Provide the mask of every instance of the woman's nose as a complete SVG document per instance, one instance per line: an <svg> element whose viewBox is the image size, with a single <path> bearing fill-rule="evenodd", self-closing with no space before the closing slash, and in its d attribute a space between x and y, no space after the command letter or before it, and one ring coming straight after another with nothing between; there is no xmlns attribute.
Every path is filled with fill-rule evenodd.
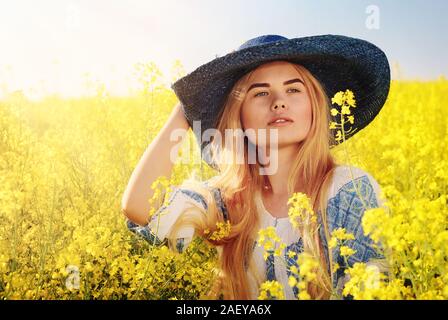
<svg viewBox="0 0 448 320"><path fill-rule="evenodd" d="M284 103L276 103L272 105L272 111L286 110L287 108L286 104Z"/></svg>

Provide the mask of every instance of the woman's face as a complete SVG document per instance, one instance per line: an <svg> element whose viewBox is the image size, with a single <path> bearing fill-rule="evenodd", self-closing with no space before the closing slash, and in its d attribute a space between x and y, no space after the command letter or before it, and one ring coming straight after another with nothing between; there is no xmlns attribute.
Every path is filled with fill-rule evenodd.
<svg viewBox="0 0 448 320"><path fill-rule="evenodd" d="M290 144L296 144L302 141L306 138L310 128L312 112L310 99L304 84L304 81L292 64L285 61L274 61L262 65L255 69L249 79L249 84L241 111L241 119L244 131L252 127L258 135L258 129L265 129L268 141L271 129L278 129L278 147L284 146ZM290 120L286 122L277 124L271 123L273 119L284 117ZM257 145L264 144L259 141L254 141L254 137L248 136L252 143Z"/></svg>

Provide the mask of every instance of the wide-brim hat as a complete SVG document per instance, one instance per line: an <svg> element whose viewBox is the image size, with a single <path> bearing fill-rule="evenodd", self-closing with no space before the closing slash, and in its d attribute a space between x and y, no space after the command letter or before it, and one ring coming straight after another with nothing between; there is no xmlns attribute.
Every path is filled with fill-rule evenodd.
<svg viewBox="0 0 448 320"><path fill-rule="evenodd" d="M321 35L289 39L278 35L264 35L249 40L231 52L202 65L190 73L174 82L171 86L181 103L186 118L193 129L193 121L200 121L200 130L193 130L200 147L202 157L212 168L217 168L208 151L204 150L210 141L202 141L201 137L204 131L210 128L216 128L218 119L224 105L227 96L238 79L248 72L269 61L282 60L302 65L311 72L316 79L320 81L330 100L338 91L352 90L355 95L357 107L351 110L354 120L353 124L346 123L344 127L345 132L352 130L344 135L346 140L365 127L375 118L385 103L390 87L390 69L387 57L383 51L375 45L365 40L339 35ZM337 118L330 115L333 121L338 122ZM337 145L337 140L334 145L330 143L330 147Z"/></svg>

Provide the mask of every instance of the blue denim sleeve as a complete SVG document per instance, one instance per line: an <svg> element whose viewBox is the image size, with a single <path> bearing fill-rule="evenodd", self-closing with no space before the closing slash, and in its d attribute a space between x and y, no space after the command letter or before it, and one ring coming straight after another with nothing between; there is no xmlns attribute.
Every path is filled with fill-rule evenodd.
<svg viewBox="0 0 448 320"><path fill-rule="evenodd" d="M179 197L179 193L183 193L186 194L194 200L198 200L198 195L193 194L187 190L175 187L167 203L162 205L154 214L152 218L150 223L147 224L143 226L137 224L127 219L126 224L128 230L147 241L149 244L155 246L168 245L168 239L164 236L162 240L153 230L156 228L154 226L155 222L151 228L151 222L155 221L157 220L158 216L168 209L169 210L173 208L174 204L178 207L183 205L178 201L182 201L182 197ZM185 244L185 238L181 237L176 239L176 250L180 253L184 252ZM175 219L169 219L171 220L166 227L170 228L171 224L175 222ZM177 214L171 212L168 214Z"/></svg>
<svg viewBox="0 0 448 320"><path fill-rule="evenodd" d="M178 208L183 208L183 199L187 199L184 197L179 197L180 194L187 196L187 198L192 199L203 206L207 210L208 206L204 198L198 192L183 188L175 188L167 203L161 206L155 213L151 221L157 218L157 216L167 209L171 209L174 205ZM127 219L126 223L128 230L141 237L152 245L160 246L168 244L167 238L160 239L152 230L149 224L142 226L135 223ZM213 194L220 210L225 218L227 215L227 211L221 197L219 190L212 190ZM181 237L176 239L176 250L181 253L185 250L186 246L187 238ZM175 219L171 221L174 222Z"/></svg>
<svg viewBox="0 0 448 320"><path fill-rule="evenodd" d="M145 240L152 245L158 246L164 244L166 244L166 239L163 241L158 238L157 235L152 232L148 225L142 226L135 223L128 219L126 219L126 225L128 229L128 230L141 237Z"/></svg>

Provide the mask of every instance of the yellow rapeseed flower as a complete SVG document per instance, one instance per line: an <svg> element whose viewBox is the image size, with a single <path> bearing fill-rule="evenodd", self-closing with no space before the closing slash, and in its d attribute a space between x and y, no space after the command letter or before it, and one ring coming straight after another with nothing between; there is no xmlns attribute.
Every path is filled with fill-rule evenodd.
<svg viewBox="0 0 448 320"><path fill-rule="evenodd" d="M289 198L287 204L290 204L291 206L288 211L289 220L294 227L294 228L298 228L304 224L308 224L311 222L316 222L317 218L313 210L309 197L305 194L300 192L296 192Z"/></svg>
<svg viewBox="0 0 448 320"><path fill-rule="evenodd" d="M217 230L213 232L209 239L214 240L220 240L226 237L230 234L231 230L231 224L229 220L225 221L227 222L216 222Z"/></svg>
<svg viewBox="0 0 448 320"><path fill-rule="evenodd" d="M271 253L275 256L282 256L282 251L286 248L286 244L282 242L282 240L276 233L275 227L271 226L259 230L258 233L257 245L264 248L264 252L263 255L265 261L268 257Z"/></svg>
<svg viewBox="0 0 448 320"><path fill-rule="evenodd" d="M340 248L340 252L341 256L347 257L352 255L357 252L356 251L351 248L347 246L341 246Z"/></svg>
<svg viewBox="0 0 448 320"><path fill-rule="evenodd" d="M266 281L261 284L260 291L258 298L258 300L276 299L279 300L285 299L283 285L277 281L273 280L274 281Z"/></svg>

